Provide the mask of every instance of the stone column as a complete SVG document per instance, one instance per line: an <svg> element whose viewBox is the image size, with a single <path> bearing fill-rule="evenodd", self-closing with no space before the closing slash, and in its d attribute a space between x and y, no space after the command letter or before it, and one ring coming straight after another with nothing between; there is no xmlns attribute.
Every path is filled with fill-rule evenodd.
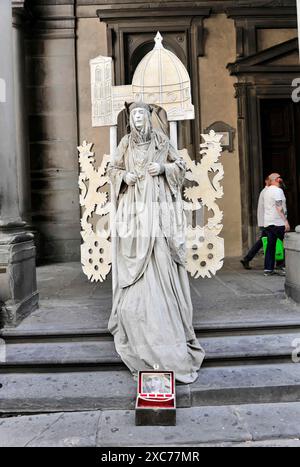
<svg viewBox="0 0 300 467"><path fill-rule="evenodd" d="M22 219L31 224L31 198L30 175L29 142L28 133L28 114L26 102L26 91L25 80L26 76L25 67L25 54L24 31L26 20L26 14L23 7L19 5L18 7L13 8L13 58L14 80L15 113L16 135L16 146L17 162L18 182L19 212Z"/></svg>
<svg viewBox="0 0 300 467"><path fill-rule="evenodd" d="M300 226L296 226L295 232L293 232L286 234L285 239L286 270L286 274L285 289L287 296L291 298L296 302L300 303Z"/></svg>
<svg viewBox="0 0 300 467"><path fill-rule="evenodd" d="M1 45L0 64L0 80L2 84L2 96L0 96L0 222L0 312L1 325L14 326L25 316L38 306L38 294L36 288L35 247L33 241L33 234L26 230L26 223L21 217L19 199L19 167L17 153L15 107L13 61L12 2L8 0L1 3L0 26L0 41Z"/></svg>
<svg viewBox="0 0 300 467"><path fill-rule="evenodd" d="M21 221L19 210L18 193L17 162L16 151L15 128L14 89L13 64L12 18L12 8L10 0L1 3L0 26L0 39L1 43L0 66L0 78L3 84L4 93L4 97L0 103L0 171L1 175L0 180L0 226L22 227L25 223Z"/></svg>

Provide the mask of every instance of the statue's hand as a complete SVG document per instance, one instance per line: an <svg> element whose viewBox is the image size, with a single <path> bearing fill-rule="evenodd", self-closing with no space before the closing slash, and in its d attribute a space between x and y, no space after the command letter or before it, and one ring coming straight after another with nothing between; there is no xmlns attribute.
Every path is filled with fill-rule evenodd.
<svg viewBox="0 0 300 467"><path fill-rule="evenodd" d="M127 185L131 186L135 184L137 180L137 176L135 174L128 172L124 175L124 180Z"/></svg>
<svg viewBox="0 0 300 467"><path fill-rule="evenodd" d="M151 176L156 176L162 174L164 170L164 166L158 163L153 162L151 163L150 163L148 167L148 171Z"/></svg>

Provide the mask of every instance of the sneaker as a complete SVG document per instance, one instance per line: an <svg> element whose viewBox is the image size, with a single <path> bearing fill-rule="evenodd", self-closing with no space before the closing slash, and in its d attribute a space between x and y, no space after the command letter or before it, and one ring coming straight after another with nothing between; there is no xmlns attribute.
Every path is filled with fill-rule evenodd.
<svg viewBox="0 0 300 467"><path fill-rule="evenodd" d="M244 259L240 260L240 261L243 266L245 268L243 269L250 270L252 269L249 264L249 261L248 261Z"/></svg>
<svg viewBox="0 0 300 467"><path fill-rule="evenodd" d="M281 276L286 276L286 273L285 268L281 268L277 271L276 272L277 274Z"/></svg>
<svg viewBox="0 0 300 467"><path fill-rule="evenodd" d="M274 271L266 270L264 272L264 276L271 276L276 274L277 273L273 270Z"/></svg>

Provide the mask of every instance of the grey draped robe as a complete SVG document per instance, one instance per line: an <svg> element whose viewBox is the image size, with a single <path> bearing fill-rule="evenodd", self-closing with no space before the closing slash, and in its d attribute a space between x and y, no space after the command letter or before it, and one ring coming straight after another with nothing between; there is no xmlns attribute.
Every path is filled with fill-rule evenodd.
<svg viewBox="0 0 300 467"><path fill-rule="evenodd" d="M181 189L185 174L185 164L171 144L166 136L158 131L152 130L150 143L146 151L141 151L130 135L126 135L121 141L108 169L112 192L112 199L115 204L115 234L112 238L113 246L115 252L113 268L113 305L108 327L114 338L116 350L135 377L138 370L152 369L155 364L162 370L171 370L175 371L177 381L188 383L195 381L205 353L196 338L192 324L192 316L193 312L188 279L185 267L185 219L181 194ZM147 167L150 162L157 162L164 165L164 173L153 177L147 172ZM136 184L129 187L122 179L126 172L135 173L138 177Z"/></svg>

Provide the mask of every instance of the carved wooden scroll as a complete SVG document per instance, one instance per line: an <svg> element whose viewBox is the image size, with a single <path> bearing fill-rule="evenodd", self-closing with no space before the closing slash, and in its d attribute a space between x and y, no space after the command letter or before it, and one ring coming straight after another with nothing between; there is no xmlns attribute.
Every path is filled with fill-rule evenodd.
<svg viewBox="0 0 300 467"><path fill-rule="evenodd" d="M187 269L193 277L210 277L215 274L223 265L224 253L224 240L219 235L223 227L222 223L223 213L215 200L223 198L223 188L220 183L224 175L223 165L218 161L222 150L220 142L222 135L216 134L213 130L208 134L202 134L204 141L201 145L200 153L202 156L201 162L197 163L191 160L186 150L181 151L181 155L186 161L188 170L186 174L186 179L194 183L194 186L185 188L183 193L185 202L185 211L196 211L201 209L205 211L202 216L205 220L202 226L198 225L194 227L188 224L186 237L187 245Z"/></svg>
<svg viewBox="0 0 300 467"><path fill-rule="evenodd" d="M104 281L111 269L111 249L109 219L110 206L108 188L108 180L106 176L106 170L110 156L104 155L100 167L96 170L94 154L91 150L94 143L88 143L84 141L82 146L78 147L80 171L79 179L80 197L80 204L83 209L81 221L81 234L83 242L81 245L81 259L83 271L91 282L96 281ZM99 219L94 219L95 216Z"/></svg>

